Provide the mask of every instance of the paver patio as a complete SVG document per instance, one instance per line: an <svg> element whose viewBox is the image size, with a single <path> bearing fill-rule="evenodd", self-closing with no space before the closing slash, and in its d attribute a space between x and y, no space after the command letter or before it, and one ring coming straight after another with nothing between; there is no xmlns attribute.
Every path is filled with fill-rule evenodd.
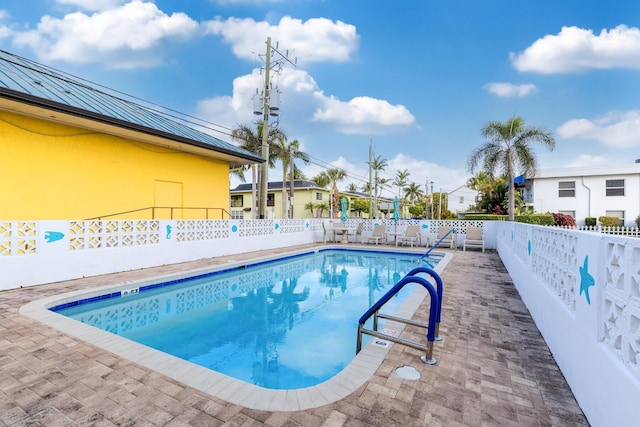
<svg viewBox="0 0 640 427"><path fill-rule="evenodd" d="M240 260L238 255L69 281L0 292L0 423L4 426L266 426L456 426L582 426L589 425L495 251L457 251L442 275L444 286L441 333L445 341L435 343L434 355L438 360L437 365L425 365L419 360L422 352L394 343L385 360L370 380L345 399L313 409L293 412L258 411L227 403L67 335L18 313L22 305L49 295L224 263L227 259ZM402 379L395 371L401 366L412 366L421 374L418 380ZM424 339L424 330L408 326L401 336L415 340ZM413 318L425 321L428 313L426 301ZM263 253L244 254L241 258L250 258Z"/></svg>

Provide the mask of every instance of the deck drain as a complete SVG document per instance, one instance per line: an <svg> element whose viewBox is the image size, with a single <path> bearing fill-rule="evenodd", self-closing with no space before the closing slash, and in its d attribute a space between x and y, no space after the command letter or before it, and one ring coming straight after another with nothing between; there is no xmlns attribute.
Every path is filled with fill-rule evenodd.
<svg viewBox="0 0 640 427"><path fill-rule="evenodd" d="M404 379L415 380L419 379L420 377L420 373L414 367L410 366L403 366L401 367L396 369L396 372L398 376Z"/></svg>

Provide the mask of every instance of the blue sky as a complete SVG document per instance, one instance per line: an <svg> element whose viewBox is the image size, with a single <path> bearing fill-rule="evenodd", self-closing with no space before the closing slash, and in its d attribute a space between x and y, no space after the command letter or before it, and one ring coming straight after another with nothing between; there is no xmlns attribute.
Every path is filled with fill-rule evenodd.
<svg viewBox="0 0 640 427"><path fill-rule="evenodd" d="M397 170L410 170L409 180L424 186L428 178L437 190L452 191L471 177L466 165L470 152L484 141L479 131L487 122L521 116L527 124L547 128L556 137L556 151L536 147L540 168L628 164L640 157L640 4L637 0L596 1L592 0L407 0L394 2L377 0L4 0L0 5L0 48L173 110L206 120L219 138L231 142L228 132L240 124L250 125L258 118L252 114L252 94L264 84L262 71L266 37L297 61L297 67L285 66L271 81L281 92L279 126L311 156L312 164L301 167L309 179L328 167L341 167L349 173L341 188L352 182L360 186L368 179L367 163L369 146L389 164L383 176L392 180ZM271 181L282 177L279 169L270 171Z"/></svg>

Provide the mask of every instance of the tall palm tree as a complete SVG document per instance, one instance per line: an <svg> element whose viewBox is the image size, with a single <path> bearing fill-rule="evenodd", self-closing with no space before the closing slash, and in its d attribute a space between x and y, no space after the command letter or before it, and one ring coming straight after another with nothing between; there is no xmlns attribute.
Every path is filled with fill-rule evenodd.
<svg viewBox="0 0 640 427"><path fill-rule="evenodd" d="M318 175L318 181L315 181L320 185L318 182L327 183L322 187L325 187L331 183L332 188L331 205L331 218L335 218L337 213L336 209L339 205L339 191L337 187L337 183L345 179L347 174L345 170L337 168L330 168Z"/></svg>
<svg viewBox="0 0 640 427"><path fill-rule="evenodd" d="M295 140L287 144L287 139L279 139L272 145L273 152L270 158L273 157L278 159L282 166L282 218L287 218L287 188L286 184L289 173L290 166L293 166L294 170L294 174L291 178L291 191L293 194L293 183L295 175L295 169L297 168L295 164L295 159L301 159L305 164L310 162L309 156L305 153L299 150L299 141ZM293 165L291 164L293 160Z"/></svg>
<svg viewBox="0 0 640 427"><path fill-rule="evenodd" d="M379 171L384 171L388 164L387 159L383 159L379 154L378 156L374 157L370 165L371 169L373 170L375 175L374 180L374 193L373 218L375 218L377 214L377 206L378 202L377 199L379 176Z"/></svg>
<svg viewBox="0 0 640 427"><path fill-rule="evenodd" d="M468 160L468 166L471 174L482 161L483 169L493 176L497 168L508 176L509 194L508 210L509 220L513 221L515 213L515 197L514 182L516 171L534 177L537 169L537 161L530 145L534 142L542 142L551 152L555 147L555 140L551 133L543 128L526 126L522 117L515 117L504 123L496 121L490 122L482 128L481 135L489 140L473 151Z"/></svg>
<svg viewBox="0 0 640 427"><path fill-rule="evenodd" d="M264 123L261 119L257 124L256 132L250 127L246 125L241 125L236 129L233 130L231 135L234 140L240 141L240 147L256 154L261 155L262 149L262 139ZM275 127L268 129L267 140L270 147L275 141L287 140L286 134L280 129ZM257 200L256 193L257 174L255 165L252 165L252 184L254 194L253 199L255 204ZM277 156L270 155L268 165L262 165L262 167L274 168L276 163ZM244 183L244 170L235 168L231 172L236 174Z"/></svg>
<svg viewBox="0 0 640 427"><path fill-rule="evenodd" d="M414 200L421 198L424 194L421 188L421 186L414 182L412 182L404 188L404 197L410 200L412 204L416 201Z"/></svg>
<svg viewBox="0 0 640 427"><path fill-rule="evenodd" d="M406 169L403 171L398 170L394 178L393 185L397 187L398 187L398 197L402 197L401 193L405 186L407 185L408 181L408 177L410 176L410 172Z"/></svg>

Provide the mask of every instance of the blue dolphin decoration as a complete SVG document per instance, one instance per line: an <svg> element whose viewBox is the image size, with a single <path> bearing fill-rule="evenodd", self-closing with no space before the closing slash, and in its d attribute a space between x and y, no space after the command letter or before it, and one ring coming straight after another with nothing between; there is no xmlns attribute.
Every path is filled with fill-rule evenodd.
<svg viewBox="0 0 640 427"><path fill-rule="evenodd" d="M591 304L590 300L589 289L590 287L595 286L595 281L592 275L588 271L588 256L585 256L584 264L579 269L581 279L580 290L580 296L584 292L586 297L587 303Z"/></svg>

